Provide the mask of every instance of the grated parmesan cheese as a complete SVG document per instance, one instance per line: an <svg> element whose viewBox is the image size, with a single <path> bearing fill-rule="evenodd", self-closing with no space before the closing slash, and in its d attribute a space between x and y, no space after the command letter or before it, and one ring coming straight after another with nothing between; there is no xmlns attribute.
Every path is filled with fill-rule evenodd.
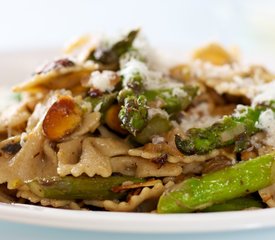
<svg viewBox="0 0 275 240"><path fill-rule="evenodd" d="M263 84L257 88L257 94L255 98L253 100L252 105L255 106L255 105L267 102L271 100L275 100L275 81L272 81L272 82L264 84Z"/></svg>
<svg viewBox="0 0 275 240"><path fill-rule="evenodd" d="M234 117L238 117L238 118L246 115L248 110L248 107L244 105L238 104L235 109L235 110L233 114Z"/></svg>
<svg viewBox="0 0 275 240"><path fill-rule="evenodd" d="M96 71L92 72L92 73L89 80L87 85L95 88L100 90L102 92L110 92L114 90L115 86L114 81L115 83L116 76L114 72L106 70L102 72Z"/></svg>
<svg viewBox="0 0 275 240"><path fill-rule="evenodd" d="M209 107L207 103L202 103L191 109L190 110L184 117L181 121L180 124L180 128L184 131L186 131L190 129L191 128L203 128L211 126L213 124L219 120L220 120L220 116L211 116L210 112L209 111Z"/></svg>
<svg viewBox="0 0 275 240"><path fill-rule="evenodd" d="M222 65L220 66L214 65L208 62L205 62L200 60L196 60L190 63L191 71L191 75L197 78L205 78L210 81L214 79L228 79L236 75L236 73L241 71L241 69L240 65L236 64L231 65L227 64Z"/></svg>
<svg viewBox="0 0 275 240"><path fill-rule="evenodd" d="M158 57L156 52L149 43L145 36L141 34L140 32L133 43L132 48L132 49L124 54L120 57L120 69L123 69L127 63L133 59L140 60L138 61L146 62L146 65L153 69L163 69L164 67L162 63L160 62L163 58Z"/></svg>
<svg viewBox="0 0 275 240"><path fill-rule="evenodd" d="M169 119L169 117L168 113L164 110L157 108L149 108L148 111L148 118L149 120L153 118L154 116L158 115L167 119Z"/></svg>
<svg viewBox="0 0 275 240"><path fill-rule="evenodd" d="M123 85L125 88L132 79L132 76L136 74L140 74L142 79L146 80L147 79L149 74L149 70L145 63L136 59L131 59L130 61L126 63L124 68L120 71L120 74L123 75L124 79L123 80Z"/></svg>
<svg viewBox="0 0 275 240"><path fill-rule="evenodd" d="M135 74L140 74L143 81L144 88L150 90L154 89L167 88L179 88L184 86L183 83L175 81L174 80L167 77L162 72L158 71L150 70L147 65L143 62L136 59L131 59L130 61L126 63L124 68L120 71L120 74L124 76L123 82L123 86L127 88L128 82L132 80L132 76L137 75ZM175 89L175 94L177 94L181 95L186 94L183 90L179 89Z"/></svg>
<svg viewBox="0 0 275 240"><path fill-rule="evenodd" d="M265 139L264 138L264 142L268 145L275 147L275 113L270 109L268 109L260 114L259 120L257 124L256 123L256 127L261 129L265 131L267 135Z"/></svg>
<svg viewBox="0 0 275 240"><path fill-rule="evenodd" d="M160 144L165 142L165 138L158 135L154 135L152 138L152 143L155 144Z"/></svg>
<svg viewBox="0 0 275 240"><path fill-rule="evenodd" d="M173 88L172 92L172 96L175 96L179 98L183 98L187 96L187 94L182 88L176 87L178 88Z"/></svg>
<svg viewBox="0 0 275 240"><path fill-rule="evenodd" d="M214 88L219 94L228 93L235 95L241 95L245 96L250 99L253 99L258 93L258 89L263 85L268 85L262 75L261 77L260 71L256 69L256 73L252 76L247 76L251 70L249 66L238 63L221 65L221 66L214 65L208 62L204 62L199 60L197 60L190 63L190 71L191 77L195 79L199 79L203 82L208 86Z"/></svg>

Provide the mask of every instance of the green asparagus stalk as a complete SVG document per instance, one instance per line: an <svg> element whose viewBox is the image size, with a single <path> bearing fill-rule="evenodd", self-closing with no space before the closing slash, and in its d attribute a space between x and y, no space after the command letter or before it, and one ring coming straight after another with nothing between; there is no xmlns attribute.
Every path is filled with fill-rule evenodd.
<svg viewBox="0 0 275 240"><path fill-rule="evenodd" d="M264 208L264 205L262 201L255 199L251 197L242 197L230 200L229 200L223 203L213 205L202 210L202 212L217 212L230 211L234 211L243 210L251 208Z"/></svg>
<svg viewBox="0 0 275 240"><path fill-rule="evenodd" d="M139 143L144 144L151 141L152 136L159 135L168 131L171 129L171 124L169 120L166 116L162 116L158 114L153 117L149 121L148 116L148 111L149 107L147 106L147 102L146 98L142 95L137 97L133 95L125 98L124 101L124 106L123 104L119 113L119 118L122 124L121 125L124 129L128 130L133 136L134 140Z"/></svg>
<svg viewBox="0 0 275 240"><path fill-rule="evenodd" d="M140 93L143 89L144 90L143 82L143 78L141 74L142 73L136 72L132 72L130 76L128 73L126 88L129 89L130 89L136 93ZM122 75L121 74L122 79L122 83L124 81L125 77Z"/></svg>
<svg viewBox="0 0 275 240"><path fill-rule="evenodd" d="M169 113L170 114L172 114L186 109L191 103L196 96L198 91L198 87L194 86L185 85L177 89L182 93L180 96L176 94L173 88L161 89L145 90L139 91L139 95L140 94L144 95L147 101L149 106L153 105L155 104L153 103L158 101L159 108L163 109ZM135 95L134 91L130 88L127 88L120 91L118 97L118 101L121 103L129 96ZM138 85L140 82L139 80Z"/></svg>
<svg viewBox="0 0 275 240"><path fill-rule="evenodd" d="M119 113L119 118L121 122L123 128L129 131L134 136L145 127L148 121L148 110L146 98L142 95L141 95L137 97L135 96L131 96L127 97L124 101L124 106L123 104Z"/></svg>
<svg viewBox="0 0 275 240"><path fill-rule="evenodd" d="M110 93L104 94L100 96L92 97L86 97L85 100L86 101L90 103L91 103L92 107L93 110L97 108L97 107L100 109L98 109L101 113L105 113L108 108L115 102L117 96L117 92L113 92L115 93Z"/></svg>
<svg viewBox="0 0 275 240"><path fill-rule="evenodd" d="M143 95L147 98L148 103L150 106L150 102L159 101L161 102L160 108L161 108L165 110L170 114L178 112L182 110L185 110L191 103L197 94L198 90L198 88L193 86L187 86L187 85L177 89L182 93L178 95L175 91L175 89L164 89L148 90L144 91Z"/></svg>
<svg viewBox="0 0 275 240"><path fill-rule="evenodd" d="M274 180L272 176L272 167L275 157L275 153L270 153L272 154L263 155L254 159L243 162L216 172L203 175L201 178L190 178L166 190L160 198L158 205L158 213L168 213L191 212L202 210L215 204L217 204L255 192L272 184Z"/></svg>
<svg viewBox="0 0 275 240"><path fill-rule="evenodd" d="M131 49L133 43L139 32L139 30L134 30L130 32L129 32L126 37L117 42L111 46L106 48L101 47L92 52L88 59L90 59L96 62L100 63L104 65L113 65L115 70L116 69L117 69L119 65L119 59L120 57Z"/></svg>
<svg viewBox="0 0 275 240"><path fill-rule="evenodd" d="M186 108L190 105L197 93L197 88L190 86L183 86L180 91L184 94L180 97L173 95L173 89L166 89L148 90L142 91L140 96L136 97L134 93L131 89L125 89L121 91L118 96L118 101L122 104L122 108L119 114L120 121L122 122L122 127L128 130L132 135L137 136L138 142L144 143L146 138L148 140L148 134L144 132L146 131L150 132L150 134L155 135L161 133L170 129L170 125L167 119L160 118L159 125L156 120L152 121L157 124L152 128L152 124L146 128L148 122L147 119L149 106L152 102L157 101L161 101L163 106L159 106L171 114L177 112ZM139 137L136 135L142 131ZM164 127L161 131L159 126ZM158 131L155 130L159 129Z"/></svg>
<svg viewBox="0 0 275 240"><path fill-rule="evenodd" d="M170 130L172 126L170 120L162 116L158 115L157 115L148 121L148 122L146 126L141 132L137 133L135 137L134 138L135 141L142 144L145 144L151 141L153 136L156 135L160 135Z"/></svg>
<svg viewBox="0 0 275 240"><path fill-rule="evenodd" d="M92 200L97 200L118 199L123 196L123 193L116 193L112 191L113 187L119 186L123 183L129 181L136 183L144 182L145 180L141 178L137 178L125 176L112 176L107 178L97 177L89 178L91 177L76 177L68 176L63 178L57 177L37 179L25 182L29 187L31 192L42 198L54 199L67 200L75 200L79 199Z"/></svg>
<svg viewBox="0 0 275 240"><path fill-rule="evenodd" d="M187 155L198 154L204 154L209 152L214 149L231 145L235 144L235 151L239 152L243 150L249 146L248 141L250 136L260 131L260 130L257 126L260 114L268 108L265 106L259 106L255 107L247 107L244 111L240 116L236 115L226 116L220 121L207 128L192 128L187 131L187 135L184 139L179 136L175 136L175 142L177 147L182 153Z"/></svg>

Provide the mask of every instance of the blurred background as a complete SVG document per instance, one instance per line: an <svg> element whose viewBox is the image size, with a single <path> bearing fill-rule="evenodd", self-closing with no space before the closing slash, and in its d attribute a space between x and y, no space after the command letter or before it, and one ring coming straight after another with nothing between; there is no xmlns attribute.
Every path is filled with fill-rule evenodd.
<svg viewBox="0 0 275 240"><path fill-rule="evenodd" d="M275 51L275 0L269 0L175 0L75 0L8 0L0 0L0 27L1 31L0 44L0 50L5 50L22 48L45 47L62 45L67 40L73 36L88 32L102 32L113 33L137 26L142 27L149 39L155 44L162 46L167 45L175 47L192 47L211 40L217 40L225 43L238 45L246 51L256 51L255 48L265 52Z"/></svg>
<svg viewBox="0 0 275 240"><path fill-rule="evenodd" d="M195 47L203 43L214 40L230 45L238 45L245 54L270 56L275 54L275 0L149 0L49 0L8 0L0 0L0 52L20 49L61 47L69 39L77 35L89 32L103 32L113 34L138 26L142 28L154 46L187 49Z"/></svg>

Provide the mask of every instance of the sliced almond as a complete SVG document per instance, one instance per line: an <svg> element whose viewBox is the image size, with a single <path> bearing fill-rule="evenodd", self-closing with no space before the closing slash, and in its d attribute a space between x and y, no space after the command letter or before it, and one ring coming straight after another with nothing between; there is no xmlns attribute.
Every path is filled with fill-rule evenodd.
<svg viewBox="0 0 275 240"><path fill-rule="evenodd" d="M61 139L71 133L80 125L82 118L82 110L75 102L72 97L66 96L62 96L51 106L46 115L43 122L43 130L46 137L51 140L56 141Z"/></svg>

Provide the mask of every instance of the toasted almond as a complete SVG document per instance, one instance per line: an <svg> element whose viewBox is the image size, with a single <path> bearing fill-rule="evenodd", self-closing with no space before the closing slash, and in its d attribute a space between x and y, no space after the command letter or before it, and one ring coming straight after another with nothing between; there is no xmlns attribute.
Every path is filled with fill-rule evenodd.
<svg viewBox="0 0 275 240"><path fill-rule="evenodd" d="M62 96L51 106L46 115L43 122L43 130L46 137L51 140L56 141L60 140L67 135L71 133L80 125L82 118L82 110L75 102L72 97L66 96Z"/></svg>

